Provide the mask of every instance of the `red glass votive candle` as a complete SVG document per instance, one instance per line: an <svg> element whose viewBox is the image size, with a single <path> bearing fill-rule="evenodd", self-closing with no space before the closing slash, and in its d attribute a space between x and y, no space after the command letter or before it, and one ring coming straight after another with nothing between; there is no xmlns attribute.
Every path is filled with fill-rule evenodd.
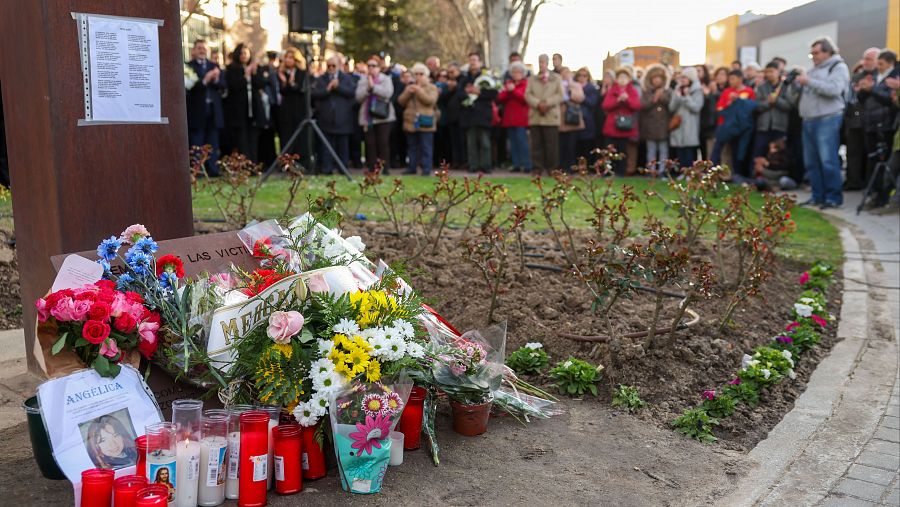
<svg viewBox="0 0 900 507"><path fill-rule="evenodd" d="M96 468L82 471L81 507L110 507L112 502L112 492L115 473L112 469L104 469Z"/></svg>
<svg viewBox="0 0 900 507"><path fill-rule="evenodd" d="M408 400L404 408L398 425L397 430L404 434L404 449L409 450L419 449L420 445L423 416L424 401L427 395L427 390L421 387L414 387L410 393Z"/></svg>
<svg viewBox="0 0 900 507"><path fill-rule="evenodd" d="M322 423L320 420L316 425L308 427L302 427L301 436L302 469L303 469L302 475L303 479L312 480L320 479L326 475L326 469L323 449L316 440L315 433Z"/></svg>
<svg viewBox="0 0 900 507"><path fill-rule="evenodd" d="M137 454L135 475L146 477L147 440L146 434L135 438L135 445Z"/></svg>
<svg viewBox="0 0 900 507"><path fill-rule="evenodd" d="M139 491L147 486L149 482L145 476L141 475L129 475L116 478L113 485L114 507L133 507L135 503L135 499Z"/></svg>
<svg viewBox="0 0 900 507"><path fill-rule="evenodd" d="M134 506L137 507L168 507L168 501L169 491L167 486L160 484L152 484L141 489L136 495Z"/></svg>
<svg viewBox="0 0 900 507"><path fill-rule="evenodd" d="M243 507L258 507L266 505L268 462L269 414L265 412L256 410L244 412L240 416L240 467L238 506Z"/></svg>
<svg viewBox="0 0 900 507"><path fill-rule="evenodd" d="M277 493L286 495L298 493L302 490L301 439L301 427L297 424L276 426L272 431L274 440L274 466L275 488Z"/></svg>

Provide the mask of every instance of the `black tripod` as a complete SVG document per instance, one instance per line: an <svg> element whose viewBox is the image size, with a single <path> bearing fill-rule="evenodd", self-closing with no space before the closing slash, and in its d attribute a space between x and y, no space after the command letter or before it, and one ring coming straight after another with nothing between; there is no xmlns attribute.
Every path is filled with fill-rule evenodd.
<svg viewBox="0 0 900 507"><path fill-rule="evenodd" d="M886 160L888 149L886 142L879 142L876 146L876 151L872 153L868 154L868 158L879 158L875 166L867 184L861 201L857 208L856 213L859 216L867 200L874 190L880 191L880 184L878 189L874 189L876 181L881 181L881 184L884 184L882 175L886 172L888 168Z"/></svg>
<svg viewBox="0 0 900 507"><path fill-rule="evenodd" d="M293 145L305 127L308 127L306 147L308 148L312 146L310 134L315 133L324 147L329 153L341 171L347 178L353 180L349 171L338 156L325 135L318 126L315 119L312 118L311 90L310 77L311 73L309 43L303 42L298 44L301 48L303 52L304 58L307 63L307 69L304 76L304 81L306 109L306 117L297 127L289 139L281 145L281 150L279 156L287 152ZM262 175L262 181L265 181L278 166L278 160L275 160Z"/></svg>

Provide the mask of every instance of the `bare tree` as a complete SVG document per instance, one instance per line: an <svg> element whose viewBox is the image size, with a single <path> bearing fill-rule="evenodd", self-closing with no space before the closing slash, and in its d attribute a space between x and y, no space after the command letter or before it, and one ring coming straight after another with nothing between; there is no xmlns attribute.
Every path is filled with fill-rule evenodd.
<svg viewBox="0 0 900 507"><path fill-rule="evenodd" d="M540 7L547 3L547 0L451 0L461 18L468 20L474 17L481 26L484 34L483 39L486 50L487 65L498 68L504 65L508 56L512 51L516 51L524 55L527 49L530 37L530 33ZM467 22L467 29L470 35L474 35L475 30L469 30Z"/></svg>

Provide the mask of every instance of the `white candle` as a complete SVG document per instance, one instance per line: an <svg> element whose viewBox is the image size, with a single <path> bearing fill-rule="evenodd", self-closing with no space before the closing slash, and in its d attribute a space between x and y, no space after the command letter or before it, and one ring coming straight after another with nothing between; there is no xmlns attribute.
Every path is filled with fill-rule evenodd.
<svg viewBox="0 0 900 507"><path fill-rule="evenodd" d="M270 418L268 425L268 466L267 470L271 471L274 470L274 440L272 431L274 427L278 426L279 422L278 420L274 420ZM268 489L273 488L273 482L274 474L270 472L268 475Z"/></svg>
<svg viewBox="0 0 900 507"><path fill-rule="evenodd" d="M199 442L191 440L185 440L177 443L176 448L176 507L197 507L199 478L200 474L200 446Z"/></svg>
<svg viewBox="0 0 900 507"><path fill-rule="evenodd" d="M200 443L200 479L198 499L198 505L205 507L212 507L217 506L224 502L225 496L225 482L227 442L226 438L221 436L210 436L202 439Z"/></svg>
<svg viewBox="0 0 900 507"><path fill-rule="evenodd" d="M169 487L170 491L168 503L171 507L175 505L175 496L172 491L176 482L175 472L176 458L175 454L168 450L160 450L148 452L146 466L147 477L150 484L158 483L163 484ZM165 468L165 472L160 470Z"/></svg>
<svg viewBox="0 0 900 507"><path fill-rule="evenodd" d="M390 442L391 446L390 450L389 461L389 466L400 466L403 462L404 440L404 433L397 431L392 431L390 434Z"/></svg>
<svg viewBox="0 0 900 507"><path fill-rule="evenodd" d="M231 499L238 499L239 491L239 475L240 431L233 431L228 434L227 467L225 494L226 498Z"/></svg>

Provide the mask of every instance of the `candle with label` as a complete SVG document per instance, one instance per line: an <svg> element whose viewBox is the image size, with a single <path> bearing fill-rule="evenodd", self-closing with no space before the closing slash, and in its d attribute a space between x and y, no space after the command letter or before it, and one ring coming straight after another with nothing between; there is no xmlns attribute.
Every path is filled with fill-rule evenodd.
<svg viewBox="0 0 900 507"><path fill-rule="evenodd" d="M297 424L279 425L273 430L274 442L274 470L272 474L275 478L275 488L277 493L286 495L300 492L302 488L301 443L301 427Z"/></svg>
<svg viewBox="0 0 900 507"><path fill-rule="evenodd" d="M240 483L238 503L239 507L257 507L266 505L268 469L268 451L269 415L262 411L249 411L241 414L240 419L241 434L240 453Z"/></svg>
<svg viewBox="0 0 900 507"><path fill-rule="evenodd" d="M202 421L202 439L200 443L200 481L198 499L198 505L205 507L213 507L225 502L225 490L228 414L224 409L205 410Z"/></svg>
<svg viewBox="0 0 900 507"><path fill-rule="evenodd" d="M269 470L267 486L270 490L273 486L273 475L271 472L274 468L274 447L273 428L277 427L280 423L281 407L280 405L264 405L259 407L259 409L269 414L270 419L268 425L268 472Z"/></svg>
<svg viewBox="0 0 900 507"><path fill-rule="evenodd" d="M176 507L197 507L200 472L200 453L202 401L190 399L182 399L172 402L172 421L175 425L177 442L176 447Z"/></svg>
<svg viewBox="0 0 900 507"><path fill-rule="evenodd" d="M240 414L246 411L252 410L252 406L248 405L231 405L227 410L229 421L227 440L228 449L226 454L227 458L226 481L225 494L227 499L238 499L239 495L240 443Z"/></svg>

